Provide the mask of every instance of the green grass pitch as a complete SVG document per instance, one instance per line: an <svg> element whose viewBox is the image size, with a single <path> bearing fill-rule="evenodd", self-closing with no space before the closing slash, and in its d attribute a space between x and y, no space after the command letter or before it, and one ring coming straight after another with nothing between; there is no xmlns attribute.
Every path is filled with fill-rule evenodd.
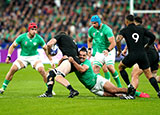
<svg viewBox="0 0 160 115"><path fill-rule="evenodd" d="M69 91L64 87L58 83L55 83L54 90L57 95L52 98L38 98L38 96L46 91L46 87L39 73L35 70L28 66L27 68L19 71L15 74L7 89L3 95L0 95L0 115L26 115L24 114L31 115L50 115L48 114L57 115L105 115L103 114L110 115L133 115L131 114L138 115L156 115L160 114L159 111L160 103L160 99L158 98L156 93L144 75L144 73L140 78L140 82L138 90L148 93L152 98L140 98L138 97L134 100L121 100L117 97L99 97L93 94L82 85L78 80L74 73L72 73L66 76L66 79L68 79L72 86L80 92L79 96L72 99L66 97L69 95ZM5 77L12 64L0 64L0 87L1 87ZM120 76L123 87L127 87L126 86ZM45 65L46 71L51 65ZM127 69L129 76L131 72L131 69ZM115 84L114 80L111 77L111 81ZM118 67L118 63L116 63L115 66ZM158 72L160 75L160 70ZM100 73L103 75L103 72Z"/></svg>

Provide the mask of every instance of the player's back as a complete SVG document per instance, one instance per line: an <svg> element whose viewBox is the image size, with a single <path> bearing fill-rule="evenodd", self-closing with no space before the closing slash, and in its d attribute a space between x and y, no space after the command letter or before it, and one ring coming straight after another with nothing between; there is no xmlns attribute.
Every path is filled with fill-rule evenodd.
<svg viewBox="0 0 160 115"><path fill-rule="evenodd" d="M60 50L62 51L63 55L72 56L73 56L73 57L78 55L78 48L76 44L73 39L74 38L69 37L71 36L65 35L59 35L55 36L56 41L57 39L57 43L58 45Z"/></svg>
<svg viewBox="0 0 160 115"><path fill-rule="evenodd" d="M128 48L129 52L139 52L144 51L144 42L143 38L144 40L144 35L145 31L144 28L136 26L137 25L131 24L129 25L125 28L121 30L120 34L125 38Z"/></svg>

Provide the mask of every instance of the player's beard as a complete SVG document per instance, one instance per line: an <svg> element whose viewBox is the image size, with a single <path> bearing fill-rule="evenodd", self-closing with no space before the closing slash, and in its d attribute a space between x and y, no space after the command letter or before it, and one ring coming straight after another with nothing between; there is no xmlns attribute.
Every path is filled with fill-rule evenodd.
<svg viewBox="0 0 160 115"><path fill-rule="evenodd" d="M84 62L85 60L85 58L80 57L79 60L80 58L80 62Z"/></svg>

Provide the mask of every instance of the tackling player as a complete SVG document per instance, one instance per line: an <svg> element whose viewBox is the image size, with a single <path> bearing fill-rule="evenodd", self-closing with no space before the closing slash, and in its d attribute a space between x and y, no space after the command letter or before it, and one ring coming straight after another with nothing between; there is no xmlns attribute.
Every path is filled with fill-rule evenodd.
<svg viewBox="0 0 160 115"><path fill-rule="evenodd" d="M69 61L74 65L77 70L78 71L75 71L76 74L81 83L88 89L93 93L100 96L120 96L117 94L126 94L127 92L127 88L119 88L115 86L110 82L106 79L99 75L94 73L92 68L91 63L87 58L87 49L84 47L83 46L79 52L79 57L81 64L79 64L71 57L69 57Z"/></svg>

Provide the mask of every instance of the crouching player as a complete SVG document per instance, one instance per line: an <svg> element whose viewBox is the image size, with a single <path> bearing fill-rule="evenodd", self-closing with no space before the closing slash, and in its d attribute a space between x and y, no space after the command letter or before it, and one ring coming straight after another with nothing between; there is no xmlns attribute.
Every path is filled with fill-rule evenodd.
<svg viewBox="0 0 160 115"><path fill-rule="evenodd" d="M72 57L70 57L68 58L70 62L74 65L77 70L76 72L75 72L77 76L81 83L93 93L100 96L119 96L119 94L126 94L127 92L127 88L119 88L113 85L113 84L103 77L99 75L94 73L92 67L91 68L91 63L87 58L87 50L84 46L79 52L79 57L81 64L80 66Z"/></svg>
<svg viewBox="0 0 160 115"><path fill-rule="evenodd" d="M11 59L11 55L16 47L18 46L18 43L21 47L21 51L20 56L13 64L6 76L1 89L0 90L1 95L6 89L9 83L12 79L14 74L19 70L23 68L26 68L28 64L32 64L30 65L39 72L43 78L44 82L47 83L47 79L45 69L44 71L44 67L41 61L39 55L38 57L38 52L37 50L39 45L43 48L50 61L52 61L51 55L50 57L48 54L47 45L45 43L43 39L40 35L37 34L37 25L34 23L30 23L28 27L28 32L21 34L12 44L9 48L7 57L6 60L7 65L9 63ZM55 66L54 63L53 65Z"/></svg>

